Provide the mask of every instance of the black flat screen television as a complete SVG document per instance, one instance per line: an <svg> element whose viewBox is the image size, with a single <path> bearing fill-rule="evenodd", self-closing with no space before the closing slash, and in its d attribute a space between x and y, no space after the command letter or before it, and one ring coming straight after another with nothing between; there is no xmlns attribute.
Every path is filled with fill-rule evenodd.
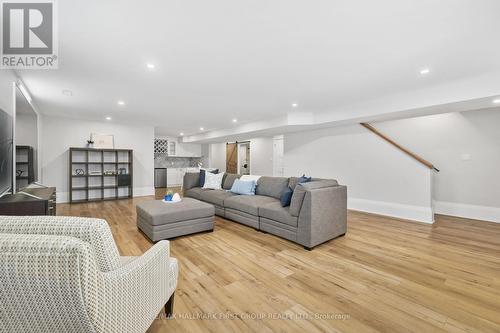
<svg viewBox="0 0 500 333"><path fill-rule="evenodd" d="M0 197L7 193L12 190L13 183L13 120L11 116L6 112L0 109Z"/></svg>

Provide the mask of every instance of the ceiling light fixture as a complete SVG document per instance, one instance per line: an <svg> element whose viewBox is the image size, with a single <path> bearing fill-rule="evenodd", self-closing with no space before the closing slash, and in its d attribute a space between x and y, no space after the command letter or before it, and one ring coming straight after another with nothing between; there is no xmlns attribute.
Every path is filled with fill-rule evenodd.
<svg viewBox="0 0 500 333"><path fill-rule="evenodd" d="M425 69L421 69L420 72L421 75L425 75L430 73L430 69L428 68L423 68Z"/></svg>
<svg viewBox="0 0 500 333"><path fill-rule="evenodd" d="M125 105L125 102L121 100L120 99L117 103L118 105L123 106Z"/></svg>
<svg viewBox="0 0 500 333"><path fill-rule="evenodd" d="M237 123L239 121L235 118L233 119L232 120L233 123Z"/></svg>
<svg viewBox="0 0 500 333"><path fill-rule="evenodd" d="M179 133L180 136L184 136L184 133L182 132Z"/></svg>
<svg viewBox="0 0 500 333"><path fill-rule="evenodd" d="M201 130L199 131L204 131L204 128L202 127L198 128Z"/></svg>
<svg viewBox="0 0 500 333"><path fill-rule="evenodd" d="M149 63L145 66L149 69L155 69L155 65L151 63Z"/></svg>
<svg viewBox="0 0 500 333"><path fill-rule="evenodd" d="M496 104L500 104L500 98L498 99L493 100L493 103Z"/></svg>
<svg viewBox="0 0 500 333"><path fill-rule="evenodd" d="M105 119L109 121L112 119L110 116L107 116Z"/></svg>
<svg viewBox="0 0 500 333"><path fill-rule="evenodd" d="M298 106L298 104L297 103L293 103L291 106L294 108L297 108Z"/></svg>

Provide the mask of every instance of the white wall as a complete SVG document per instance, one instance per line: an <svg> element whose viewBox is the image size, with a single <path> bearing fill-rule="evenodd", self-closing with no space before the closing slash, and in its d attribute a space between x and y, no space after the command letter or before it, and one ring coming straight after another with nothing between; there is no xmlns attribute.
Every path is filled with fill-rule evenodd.
<svg viewBox="0 0 500 333"><path fill-rule="evenodd" d="M270 137L266 137L264 138L255 138L250 140L250 171L252 175L271 176L273 175L273 139Z"/></svg>
<svg viewBox="0 0 500 333"><path fill-rule="evenodd" d="M431 171L383 140L359 125L341 127L294 133L285 135L284 144L284 158L285 176L299 176L303 174L315 177L336 179L348 187L348 207L353 209L425 222L433 222L432 203L432 178Z"/></svg>
<svg viewBox="0 0 500 333"><path fill-rule="evenodd" d="M215 168L219 169L220 172L225 172L226 170L226 143L224 142L222 143L218 143L210 144L209 147L209 162L208 167L211 168Z"/></svg>
<svg viewBox="0 0 500 333"><path fill-rule="evenodd" d="M435 209L436 213L500 222L500 109L491 109L445 114L378 123L373 125L390 137L434 164L441 170L435 175Z"/></svg>
<svg viewBox="0 0 500 333"><path fill-rule="evenodd" d="M13 107L14 103L13 92L13 85L16 81L16 78L12 70L1 70L0 75L0 109L1 109L7 112L11 115L13 115Z"/></svg>
<svg viewBox="0 0 500 333"><path fill-rule="evenodd" d="M254 138L246 141L250 141L250 171L252 175L271 176L273 175L273 142L272 138ZM226 168L226 142L220 143L210 144L209 149L209 167L218 169L225 172Z"/></svg>
<svg viewBox="0 0 500 333"><path fill-rule="evenodd" d="M154 127L118 124L111 122L97 122L71 119L62 117L42 116L44 126L42 132L42 182L49 186L57 186L58 202L66 202L69 198L69 167L69 147L84 147L91 133L114 134L115 148L134 149L134 161L133 165L134 171L134 196L154 195Z"/></svg>
<svg viewBox="0 0 500 333"><path fill-rule="evenodd" d="M23 113L21 114L17 113L16 116L16 145L28 145L36 147L38 138L37 124L37 118L35 114L27 114Z"/></svg>

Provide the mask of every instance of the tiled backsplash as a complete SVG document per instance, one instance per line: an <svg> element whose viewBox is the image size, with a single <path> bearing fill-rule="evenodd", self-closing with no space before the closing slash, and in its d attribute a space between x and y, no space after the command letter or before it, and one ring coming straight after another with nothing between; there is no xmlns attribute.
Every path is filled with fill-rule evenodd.
<svg viewBox="0 0 500 333"><path fill-rule="evenodd" d="M155 168L181 168L194 167L198 167L200 162L206 167L206 162L204 157L170 157L164 154L155 154L154 162Z"/></svg>

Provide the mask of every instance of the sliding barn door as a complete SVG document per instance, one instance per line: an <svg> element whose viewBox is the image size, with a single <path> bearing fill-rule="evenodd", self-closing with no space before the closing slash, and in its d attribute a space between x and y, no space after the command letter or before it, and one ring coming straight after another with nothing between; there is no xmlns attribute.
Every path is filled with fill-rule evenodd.
<svg viewBox="0 0 500 333"><path fill-rule="evenodd" d="M228 143L226 146L226 172L235 174L237 173L238 163L237 143Z"/></svg>

